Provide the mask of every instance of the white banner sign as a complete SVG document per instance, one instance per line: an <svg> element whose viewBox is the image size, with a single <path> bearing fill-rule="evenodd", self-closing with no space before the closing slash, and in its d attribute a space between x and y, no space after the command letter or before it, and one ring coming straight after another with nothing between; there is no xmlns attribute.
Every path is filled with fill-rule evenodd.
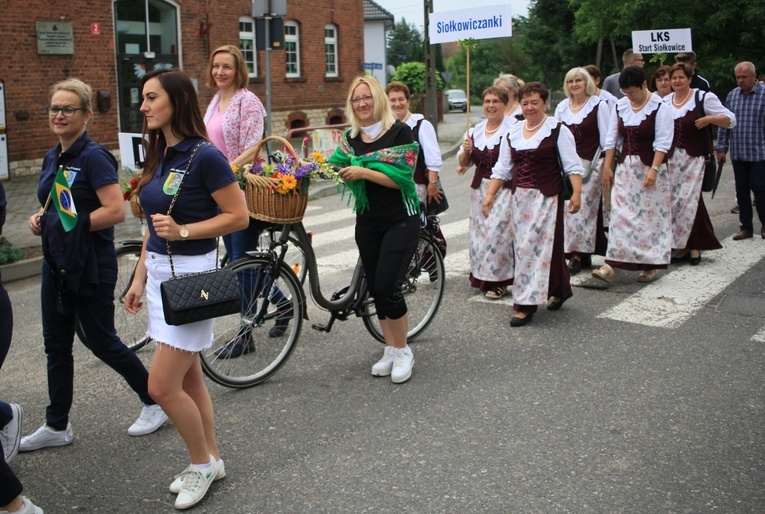
<svg viewBox="0 0 765 514"><path fill-rule="evenodd" d="M140 167L136 166L136 162L145 162L145 157L141 143L142 135L139 133L118 133L118 137L122 166L127 167L136 172L140 171Z"/></svg>
<svg viewBox="0 0 765 514"><path fill-rule="evenodd" d="M445 43L468 39L482 39L508 37L512 35L512 27L511 8L509 3L502 5L432 13L429 17L429 34L431 43Z"/></svg>
<svg viewBox="0 0 765 514"><path fill-rule="evenodd" d="M692 51L692 40L690 27L683 29L649 30L632 32L632 47L636 53L648 54L649 53L669 53L688 52Z"/></svg>

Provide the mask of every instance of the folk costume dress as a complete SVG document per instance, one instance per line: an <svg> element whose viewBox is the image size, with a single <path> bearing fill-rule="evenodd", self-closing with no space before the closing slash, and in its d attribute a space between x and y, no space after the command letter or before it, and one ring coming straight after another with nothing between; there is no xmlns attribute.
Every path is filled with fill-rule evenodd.
<svg viewBox="0 0 765 514"><path fill-rule="evenodd" d="M573 253L605 255L607 244L603 221L601 171L602 173L602 159L595 163L587 182L582 183L581 208L577 213L571 214L564 208L564 250L567 255ZM575 141L577 153L581 159L591 161L598 147L604 148L608 132L609 114L608 103L594 95L589 97L580 110L575 113L570 107L569 99L563 100L555 109L555 118L566 126L572 133Z"/></svg>
<svg viewBox="0 0 765 514"><path fill-rule="evenodd" d="M514 311L532 313L554 296L564 300L572 296L569 272L565 262L563 248L563 216L564 204L559 195L562 187L561 162L566 174L582 175L584 170L576 149L574 137L568 129L553 118L548 118L538 131L526 140L523 134L523 123L515 124L503 139L498 160L492 171L491 178L505 180L511 183L511 198L513 237L515 260L513 291Z"/></svg>
<svg viewBox="0 0 765 514"><path fill-rule="evenodd" d="M513 274L513 255L510 196L509 181L497 192L489 216L483 216L482 205L487 195L492 169L499 156L500 142L512 126L518 123L517 119L506 116L496 132L486 137L486 119L466 134L472 139L473 143L470 159L471 164L476 166L472 182L469 228L469 251L471 271L469 279L471 286L483 292L512 284ZM461 147L457 157L464 151Z"/></svg>
<svg viewBox="0 0 765 514"><path fill-rule="evenodd" d="M714 250L722 247L716 237L701 192L704 170L705 155L711 151L711 134L708 127L702 130L696 129L695 122L699 116L696 99L700 97L705 115L723 115L731 120L730 128L736 125L735 115L722 105L717 96L712 93L691 89L689 94L690 98L684 105L677 107L673 103L676 94L672 93L664 99L674 119L674 132L673 147L668 159L668 171L671 188L672 208L672 249L683 249Z"/></svg>
<svg viewBox="0 0 765 514"><path fill-rule="evenodd" d="M420 150L418 156L413 178L415 182L418 196L420 200L423 204L427 205L427 194L428 178L427 171L440 172L442 164L442 158L435 130L430 122L426 120L422 114L413 114L404 122L409 126L412 131L413 138L420 146Z"/></svg>
<svg viewBox="0 0 765 514"><path fill-rule="evenodd" d="M606 263L613 267L630 270L666 269L670 261L671 245L671 201L670 184L665 164L661 165L654 185L648 189L643 186L643 181L651 167L655 151L669 152L674 134L674 122L669 108L657 95L652 94L643 107L636 113L631 107L628 97L621 98L611 113L606 150L615 148L621 150L614 172L614 181L611 193L611 212Z"/></svg>

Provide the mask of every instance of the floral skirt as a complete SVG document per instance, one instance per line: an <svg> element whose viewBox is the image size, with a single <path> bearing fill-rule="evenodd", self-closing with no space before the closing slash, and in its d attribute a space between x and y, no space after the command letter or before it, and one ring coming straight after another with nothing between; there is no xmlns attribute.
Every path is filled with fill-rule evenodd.
<svg viewBox="0 0 765 514"><path fill-rule="evenodd" d="M492 208L488 216L484 216L481 209L482 204L486 196L490 180L484 179L478 189L471 189L471 200L469 230L469 252L472 277L482 281L499 282L512 280L514 271L513 238L511 219L511 190L503 187L496 193Z"/></svg>
<svg viewBox="0 0 765 514"><path fill-rule="evenodd" d="M582 184L581 207L577 213L571 214L564 208L564 217L565 231L564 248L566 253L577 252L587 254L595 253L598 231L603 229L598 223L598 213L601 207L602 195L601 173L602 165L602 160L599 166L593 170L587 183Z"/></svg>
<svg viewBox="0 0 765 514"><path fill-rule="evenodd" d="M670 261L672 237L671 232L671 199L670 186L665 165L661 166L655 184L650 188L644 188L643 182L650 168L642 163L638 156L629 155L622 164L618 164L615 172L613 188L611 192L611 212L606 259L609 264L619 267L623 263L627 269L639 269L629 265L649 265L642 269L650 269L657 266L665 267Z"/></svg>

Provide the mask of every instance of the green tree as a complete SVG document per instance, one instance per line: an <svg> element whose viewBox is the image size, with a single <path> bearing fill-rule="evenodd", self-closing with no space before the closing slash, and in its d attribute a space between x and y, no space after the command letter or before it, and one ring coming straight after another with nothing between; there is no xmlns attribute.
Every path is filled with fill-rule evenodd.
<svg viewBox="0 0 765 514"><path fill-rule="evenodd" d="M401 21L395 24L393 30L388 34L387 45L387 62L395 67L397 67L403 63L417 61L424 62L424 44L422 35L415 25L407 22L403 17Z"/></svg>
<svg viewBox="0 0 765 514"><path fill-rule="evenodd" d="M411 94L425 94L426 74L425 64L422 62L407 62L398 66L395 74L389 79L392 81L400 81L407 85L410 90ZM442 91L444 88L444 83L439 74L436 74L437 91Z"/></svg>

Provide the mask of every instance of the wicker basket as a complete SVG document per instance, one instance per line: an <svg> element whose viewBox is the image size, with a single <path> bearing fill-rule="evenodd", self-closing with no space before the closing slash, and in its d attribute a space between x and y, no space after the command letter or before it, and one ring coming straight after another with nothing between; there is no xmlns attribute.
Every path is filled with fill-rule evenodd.
<svg viewBox="0 0 765 514"><path fill-rule="evenodd" d="M141 207L138 195L134 191L129 198L129 202L130 206L133 216L139 219L145 219L145 215Z"/></svg>
<svg viewBox="0 0 765 514"><path fill-rule="evenodd" d="M299 193L299 188L286 195L277 194L276 189L281 180L248 173L246 177L247 182L245 196L250 216L263 221L282 224L296 223L302 220L307 206L308 197ZM259 158L263 146L269 141L279 141L297 160L298 158L292 145L285 139L278 136L269 136L260 141L255 149L255 159Z"/></svg>

